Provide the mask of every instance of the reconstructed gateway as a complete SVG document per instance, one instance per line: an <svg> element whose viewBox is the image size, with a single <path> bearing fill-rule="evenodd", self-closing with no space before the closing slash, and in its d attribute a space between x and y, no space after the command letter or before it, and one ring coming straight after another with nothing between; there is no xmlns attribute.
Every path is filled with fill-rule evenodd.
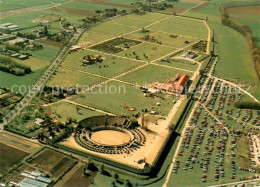
<svg viewBox="0 0 260 187"><path fill-rule="evenodd" d="M135 150L136 150L145 144L146 140L145 135L141 131L134 127L130 121L125 118L116 117L112 116L96 116L94 117L86 118L80 122L78 126L80 130L75 134L75 139L78 144L86 149L100 153L109 154L129 154Z"/></svg>

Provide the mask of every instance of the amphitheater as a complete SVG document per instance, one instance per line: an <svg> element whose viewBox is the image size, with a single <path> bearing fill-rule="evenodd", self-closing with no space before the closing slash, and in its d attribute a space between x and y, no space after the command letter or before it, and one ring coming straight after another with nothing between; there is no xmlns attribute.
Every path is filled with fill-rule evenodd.
<svg viewBox="0 0 260 187"><path fill-rule="evenodd" d="M94 116L96 117L87 118L79 122L79 126L78 126L80 130L74 135L75 141L82 147L95 152L106 154L129 154L134 151L138 149L145 144L146 140L146 136L137 128L135 128L131 122L125 118L116 117L112 116Z"/></svg>

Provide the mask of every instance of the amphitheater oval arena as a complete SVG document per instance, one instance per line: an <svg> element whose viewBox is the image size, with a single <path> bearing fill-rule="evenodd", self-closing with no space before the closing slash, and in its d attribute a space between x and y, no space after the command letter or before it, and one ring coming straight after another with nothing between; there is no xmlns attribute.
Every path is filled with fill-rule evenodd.
<svg viewBox="0 0 260 187"><path fill-rule="evenodd" d="M129 154L135 150L136 150L145 144L146 138L144 134L132 124L132 122L126 118L122 117L108 116L97 116L93 117L87 118L79 122L78 128L79 130L75 134L75 138L76 142L82 147L91 151L108 154Z"/></svg>

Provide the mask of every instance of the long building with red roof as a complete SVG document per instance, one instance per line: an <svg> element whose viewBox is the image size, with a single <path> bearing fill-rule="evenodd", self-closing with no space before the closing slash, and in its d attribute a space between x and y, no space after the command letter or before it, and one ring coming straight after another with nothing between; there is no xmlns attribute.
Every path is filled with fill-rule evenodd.
<svg viewBox="0 0 260 187"><path fill-rule="evenodd" d="M157 82L150 85L150 87L155 89L164 91L173 93L182 94L189 80L189 75L181 74L177 74L177 75L174 80L170 80L166 83L161 83Z"/></svg>

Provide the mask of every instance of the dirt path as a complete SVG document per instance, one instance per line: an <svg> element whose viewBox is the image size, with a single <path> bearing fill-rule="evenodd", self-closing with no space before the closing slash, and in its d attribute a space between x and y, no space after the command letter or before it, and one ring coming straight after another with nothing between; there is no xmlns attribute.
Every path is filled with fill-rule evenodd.
<svg viewBox="0 0 260 187"><path fill-rule="evenodd" d="M207 21L203 21L203 22L205 25L208 31L207 45L207 53L209 56L210 52L210 44L211 38L210 40L211 36L211 31L207 23L205 22Z"/></svg>
<svg viewBox="0 0 260 187"><path fill-rule="evenodd" d="M68 100L62 100L65 102L75 105L85 108L95 111L106 114L107 115L113 116L117 116L118 115L108 112L106 112L102 110L92 107L86 105L80 104L76 102Z"/></svg>
<svg viewBox="0 0 260 187"><path fill-rule="evenodd" d="M63 68L70 70L76 72L74 71L81 73L90 75L95 76L101 78L103 78L109 80L118 82L126 84L133 86L139 86L133 83L128 82L116 79L107 77L105 76L100 75L91 73L89 72L78 70L76 69L63 66Z"/></svg>

